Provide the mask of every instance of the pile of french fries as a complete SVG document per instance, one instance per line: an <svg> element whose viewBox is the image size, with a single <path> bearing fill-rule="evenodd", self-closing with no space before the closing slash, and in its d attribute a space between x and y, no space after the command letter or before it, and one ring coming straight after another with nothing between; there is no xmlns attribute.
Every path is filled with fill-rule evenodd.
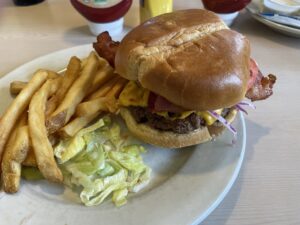
<svg viewBox="0 0 300 225"><path fill-rule="evenodd" d="M93 52L85 59L81 60L75 56L71 58L64 73L62 74L47 70L38 70L34 74L29 82L25 82L15 81L10 84L10 94L17 95L0 119L0 146L1 178L4 191L8 193L14 193L19 190L20 184L22 166L26 166L37 167L44 177L51 182L63 182L63 177L54 157L53 147L59 139L73 136L80 130L86 126L91 122L105 113L116 113L118 110L117 99L127 82L126 80L115 74L113 69L105 59L99 57Z"/></svg>

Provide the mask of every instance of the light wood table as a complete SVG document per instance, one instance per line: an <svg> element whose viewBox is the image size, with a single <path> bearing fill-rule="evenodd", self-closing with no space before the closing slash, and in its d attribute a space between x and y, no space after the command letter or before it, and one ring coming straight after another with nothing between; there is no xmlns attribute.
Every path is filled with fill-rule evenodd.
<svg viewBox="0 0 300 225"><path fill-rule="evenodd" d="M246 12L242 12L232 28L246 35L252 43L252 55L259 63L260 67L264 73L274 73L279 77L272 97L266 101L256 103L257 109L251 111L246 120L247 125L248 139L245 161L239 176L234 186L220 206L204 221L202 225L296 225L300 224L300 84L300 39L291 38L280 34L253 20ZM10 0L0 0L0 76L4 75L16 67L39 56L55 51L73 46L94 42L95 37L91 35L85 21L71 6L68 0L46 0L44 3L28 7L15 7ZM201 0L191 0L185 1L175 0L175 9L184 8L201 7ZM138 24L137 1L136 1L126 18L126 25L131 26Z"/></svg>

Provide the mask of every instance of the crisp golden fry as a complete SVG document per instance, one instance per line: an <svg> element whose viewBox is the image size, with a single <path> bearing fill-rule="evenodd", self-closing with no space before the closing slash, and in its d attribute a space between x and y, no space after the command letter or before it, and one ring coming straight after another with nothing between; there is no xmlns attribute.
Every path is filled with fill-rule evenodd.
<svg viewBox="0 0 300 225"><path fill-rule="evenodd" d="M79 104L77 108L77 113L82 116L76 118L64 127L62 128L60 132L62 136L67 137L74 136L79 130L83 128L100 114L106 107L109 111L114 112L117 110L117 106L116 102L115 97L119 97L118 96L127 82L125 79L118 77L111 80L102 86L97 94L102 96L80 104ZM104 108L103 101L104 99L107 99ZM96 96L95 93L92 95ZM100 95L100 90L102 93Z"/></svg>
<svg viewBox="0 0 300 225"><path fill-rule="evenodd" d="M87 58L83 58L82 60L81 58L81 68L85 67L85 66L87 62Z"/></svg>
<svg viewBox="0 0 300 225"><path fill-rule="evenodd" d="M21 164L26 157L29 147L30 138L29 135L28 126L16 127L16 131L14 135L11 135L7 145L3 156L2 167L2 174L4 191L8 193L16 193L19 189L21 174Z"/></svg>
<svg viewBox="0 0 300 225"><path fill-rule="evenodd" d="M117 82L112 88L106 95L106 96L111 98L113 97L117 99L119 96L124 87L128 81L123 78L119 77L118 81Z"/></svg>
<svg viewBox="0 0 300 225"><path fill-rule="evenodd" d="M25 110L28 106L31 99L34 94L43 84L47 79L49 76L48 72L41 70L40 70L35 73L30 81L14 100L6 110L1 119L0 124L0 161L1 163L2 154L6 143L16 122L20 116Z"/></svg>
<svg viewBox="0 0 300 225"><path fill-rule="evenodd" d="M16 124L16 126L20 126L19 127L23 126L27 126L28 124L28 114L27 110L23 112L23 113L20 117Z"/></svg>
<svg viewBox="0 0 300 225"><path fill-rule="evenodd" d="M34 151L31 145L31 141L29 144L29 146L26 158L25 159L22 163L23 166L37 167L37 164L35 156Z"/></svg>
<svg viewBox="0 0 300 225"><path fill-rule="evenodd" d="M50 99L47 103L46 111L46 115L50 115L55 110L58 105L63 99L65 95L71 86L74 82L79 76L81 68L81 62L77 57L73 56L70 60L65 73L63 77L61 82L61 86L57 92Z"/></svg>
<svg viewBox="0 0 300 225"><path fill-rule="evenodd" d="M106 93L106 97L101 97L95 98L85 102L80 103L77 107L76 110L76 115L79 116L84 116L89 114L93 114L99 111L108 111L112 113L116 112L117 111L117 107L116 98L117 98L127 82L126 80L120 77L118 77L115 84L111 87L108 87L111 89ZM100 89L104 91L103 87Z"/></svg>
<svg viewBox="0 0 300 225"><path fill-rule="evenodd" d="M36 92L31 101L29 107L29 129L33 147L38 167L41 172L46 179L50 181L57 182L62 182L63 178L62 174L56 163L54 156L53 149L50 142L48 138L47 131L45 125L45 117L46 103L48 98L56 92L60 85L61 79L57 79L53 80L49 80L44 84L40 90Z"/></svg>
<svg viewBox="0 0 300 225"><path fill-rule="evenodd" d="M1 163L4 191L10 193L14 193L18 191L19 187L20 177L21 171L21 167L20 163L23 161L26 156L27 151L28 139L28 128L23 130L23 126L27 125L27 112L24 112L19 119L16 124L9 138L8 142L5 147L2 164Z"/></svg>
<svg viewBox="0 0 300 225"><path fill-rule="evenodd" d="M96 113L96 112L101 111L108 111L113 113L117 111L117 108L116 99L113 98L101 97L100 98L94 99L90 101L84 102L78 105L76 109L76 115L79 116L83 116Z"/></svg>
<svg viewBox="0 0 300 225"><path fill-rule="evenodd" d="M49 70L45 70L48 74L48 78L51 79L55 79L61 76L57 73L53 71Z"/></svg>
<svg viewBox="0 0 300 225"><path fill-rule="evenodd" d="M93 51L88 57L88 61L86 65L83 69L82 73L79 77L73 84L68 91L65 97L61 103L56 110L52 113L50 118L46 122L47 129L49 133L54 133L66 124L74 113L77 106L83 99L87 94L93 80L95 72L96 72L99 65L98 58Z"/></svg>
<svg viewBox="0 0 300 225"><path fill-rule="evenodd" d="M101 114L101 112L100 111L93 114L90 114L82 117L78 117L73 120L70 122L59 131L60 135L64 137L71 137L75 135L78 131L87 126L87 125Z"/></svg>
<svg viewBox="0 0 300 225"><path fill-rule="evenodd" d="M102 113L106 111L113 112L117 111L117 103L116 99L119 95L127 81L114 73L112 68L105 59L97 57L95 53L91 52L88 58L81 61L76 57L71 57L64 76L60 76L58 73L48 70L38 70L29 82L13 81L10 86L10 92L17 96L0 119L0 161L5 146L3 161L1 164L4 188L6 192L13 193L18 192L22 165L29 166L38 167L45 178L50 181L57 182L62 182L63 178L62 174L56 163L53 152L53 144L57 139L56 135L62 135L68 137L73 136L80 130L85 127ZM28 120L26 109L29 105L29 109ZM69 121L74 114L77 116L70 122ZM60 133L55 133L58 129ZM81 101L85 98L85 102ZM23 116L20 115L24 112Z"/></svg>
<svg viewBox="0 0 300 225"><path fill-rule="evenodd" d="M116 76L113 72L113 68L107 63L107 61L101 58L100 57L99 63L100 61L100 65L98 70L94 77L94 79L92 85L87 94L89 95L99 89L102 85Z"/></svg>
<svg viewBox="0 0 300 225"><path fill-rule="evenodd" d="M32 144L30 138L29 139L28 148L26 157L22 163L22 165L26 166L37 167L37 165L33 149ZM23 126L27 125L28 127L28 113L26 112L25 114L24 112L18 123L18 126ZM30 131L27 128L28 132Z"/></svg>
<svg viewBox="0 0 300 225"><path fill-rule="evenodd" d="M10 92L12 95L16 95L20 93L22 89L24 89L27 84L27 82L17 81L13 81L12 83L11 81L10 88Z"/></svg>
<svg viewBox="0 0 300 225"><path fill-rule="evenodd" d="M95 92L90 95L86 98L86 101L92 100L97 98L105 96L112 88L118 81L119 79L119 77L117 76L107 82L102 86Z"/></svg>
<svg viewBox="0 0 300 225"><path fill-rule="evenodd" d="M22 163L23 166L36 167L38 167L34 151L31 140L30 141L29 143L27 155L25 159ZM58 142L57 137L56 137L52 135L51 134L48 138L52 146L53 146Z"/></svg>
<svg viewBox="0 0 300 225"><path fill-rule="evenodd" d="M28 83L29 82L17 81L13 81L12 83L11 81L10 88L10 92L12 95L16 95L20 93L25 87ZM60 75L57 73L53 71L49 70L40 70L36 72L47 72L48 74L48 79L54 79L59 77Z"/></svg>

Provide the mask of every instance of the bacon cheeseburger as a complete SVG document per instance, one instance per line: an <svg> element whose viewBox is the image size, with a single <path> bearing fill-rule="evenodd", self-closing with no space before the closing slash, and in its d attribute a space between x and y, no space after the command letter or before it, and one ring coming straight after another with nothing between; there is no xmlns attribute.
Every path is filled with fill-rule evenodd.
<svg viewBox="0 0 300 225"><path fill-rule="evenodd" d="M272 95L272 87L276 80L274 74L264 78L254 60L250 58L250 49L249 42L246 37L230 29L212 12L199 9L178 11L152 18L130 31L120 43L112 41L107 32L100 34L94 46L99 55L107 59L119 74L130 81L119 96L119 103L122 107L120 113L133 135L148 143L159 146L171 148L178 148L205 142L220 134L225 127L236 134L235 130L230 124L234 119L238 110L244 111L243 106L252 106L252 104L244 101L245 97L253 101L264 99Z"/></svg>

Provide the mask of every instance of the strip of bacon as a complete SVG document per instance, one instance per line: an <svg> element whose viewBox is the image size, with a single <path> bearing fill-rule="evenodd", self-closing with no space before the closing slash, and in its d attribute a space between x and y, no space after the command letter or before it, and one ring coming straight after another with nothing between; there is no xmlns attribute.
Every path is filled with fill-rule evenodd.
<svg viewBox="0 0 300 225"><path fill-rule="evenodd" d="M275 76L271 74L266 77L264 77L258 67L257 63L251 57L250 62L250 78L248 82L248 90L246 94L246 97L252 101L256 101L265 99L272 95L274 93L273 92L272 88L276 81L276 76Z"/></svg>
<svg viewBox="0 0 300 225"><path fill-rule="evenodd" d="M266 77L263 76L260 70L258 73L257 78L252 87L248 90L246 94L246 98L251 99L249 100L254 101L263 100L269 97L273 94L273 90L272 89L276 81L276 76L271 74Z"/></svg>
<svg viewBox="0 0 300 225"><path fill-rule="evenodd" d="M180 113L186 111L188 111L178 106L173 104L163 97L155 94L152 92L151 91L148 101L148 106L151 111L156 112L163 112L168 111L166 112Z"/></svg>
<svg viewBox="0 0 300 225"><path fill-rule="evenodd" d="M115 57L116 52L120 43L121 42L117 42L113 41L111 37L107 31L102 33L97 36L97 42L93 43L93 47L98 54L100 56L106 59L112 67L114 67L114 63Z"/></svg>

